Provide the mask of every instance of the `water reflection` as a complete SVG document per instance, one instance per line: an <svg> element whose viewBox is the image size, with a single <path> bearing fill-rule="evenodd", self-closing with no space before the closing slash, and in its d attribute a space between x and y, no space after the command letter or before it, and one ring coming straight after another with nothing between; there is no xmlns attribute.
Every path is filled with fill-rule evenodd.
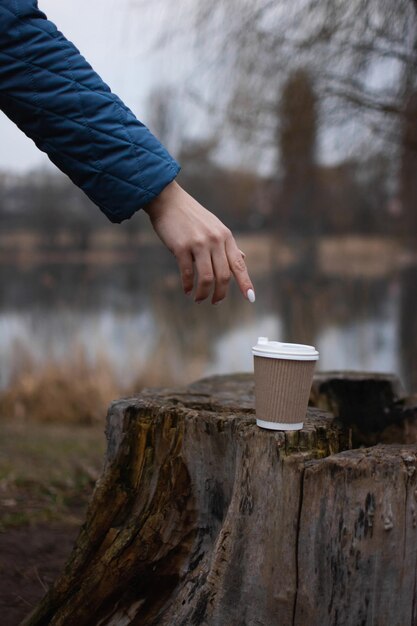
<svg viewBox="0 0 417 626"><path fill-rule="evenodd" d="M103 266L79 263L67 264L42 264L35 267L2 266L0 277L0 349L1 355L0 388L6 387L24 351L38 365L50 359L65 360L72 351L82 349L91 364L105 358L109 361L122 387L140 380L161 384L186 383L208 374L252 370L252 359L250 349L259 334L283 340L314 343L321 352L320 369L360 369L395 372L401 375L411 390L417 388L416 267L378 277L330 275L322 272L305 272L300 267L276 269L255 277L257 300L254 306L243 300L236 286L232 286L229 298L216 308L207 303L197 306L182 294L174 259L157 247L134 261Z"/></svg>

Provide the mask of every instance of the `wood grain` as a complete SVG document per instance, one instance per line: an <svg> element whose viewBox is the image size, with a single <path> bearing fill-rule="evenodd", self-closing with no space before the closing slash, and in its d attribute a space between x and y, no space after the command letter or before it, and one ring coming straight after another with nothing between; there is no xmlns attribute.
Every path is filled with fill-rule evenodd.
<svg viewBox="0 0 417 626"><path fill-rule="evenodd" d="M377 446L349 451L349 432L329 413L309 408L303 431L285 433L260 429L255 423L252 376L244 374L209 378L182 389L149 389L135 397L117 401L110 407L107 419L108 448L102 474L95 489L86 519L65 570L25 625L80 626L258 626L385 625L411 626L416 624L416 446Z"/></svg>

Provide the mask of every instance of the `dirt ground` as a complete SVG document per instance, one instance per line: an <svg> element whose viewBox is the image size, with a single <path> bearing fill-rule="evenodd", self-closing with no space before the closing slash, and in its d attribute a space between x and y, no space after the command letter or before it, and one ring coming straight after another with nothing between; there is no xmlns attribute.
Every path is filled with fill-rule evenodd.
<svg viewBox="0 0 417 626"><path fill-rule="evenodd" d="M39 523L32 526L25 526L18 528L12 528L0 534L0 613L2 626L16 626L34 608L61 571L70 553L78 532L78 526L61 523Z"/></svg>
<svg viewBox="0 0 417 626"><path fill-rule="evenodd" d="M27 423L0 420L0 626L15 626L33 609L62 570L69 556L80 527L84 520L87 506L101 469L105 449L104 424L88 428L75 425Z"/></svg>

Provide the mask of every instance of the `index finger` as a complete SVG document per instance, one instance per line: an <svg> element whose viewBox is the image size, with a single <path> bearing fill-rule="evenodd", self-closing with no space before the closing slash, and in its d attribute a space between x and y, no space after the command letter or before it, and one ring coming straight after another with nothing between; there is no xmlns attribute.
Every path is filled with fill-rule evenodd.
<svg viewBox="0 0 417 626"><path fill-rule="evenodd" d="M253 285L250 279L244 259L233 237L226 240L226 254L229 262L229 266L244 297L251 302L255 302L255 293Z"/></svg>

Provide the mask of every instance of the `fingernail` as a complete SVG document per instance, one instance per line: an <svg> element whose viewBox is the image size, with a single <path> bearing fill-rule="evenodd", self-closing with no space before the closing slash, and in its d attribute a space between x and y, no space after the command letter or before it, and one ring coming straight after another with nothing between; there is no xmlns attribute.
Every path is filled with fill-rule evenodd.
<svg viewBox="0 0 417 626"><path fill-rule="evenodd" d="M215 306L216 306L222 303L222 300L218 301L212 304Z"/></svg>
<svg viewBox="0 0 417 626"><path fill-rule="evenodd" d="M192 288L191 290L185 291L185 295L187 296L191 295L192 291Z"/></svg>
<svg viewBox="0 0 417 626"><path fill-rule="evenodd" d="M247 293L247 297L249 301L249 302L254 303L255 301L255 293L253 289L248 289Z"/></svg>
<svg viewBox="0 0 417 626"><path fill-rule="evenodd" d="M195 303L199 304L203 302L203 300L195 300Z"/></svg>

